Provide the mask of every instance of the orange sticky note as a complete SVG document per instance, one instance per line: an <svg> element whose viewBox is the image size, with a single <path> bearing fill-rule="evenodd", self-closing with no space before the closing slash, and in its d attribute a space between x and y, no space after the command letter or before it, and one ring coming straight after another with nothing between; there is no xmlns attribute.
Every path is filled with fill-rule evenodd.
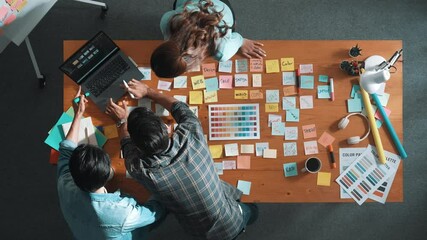
<svg viewBox="0 0 427 240"><path fill-rule="evenodd" d="M272 60L266 60L266 73L276 73L280 72L279 63L280 62L276 59Z"/></svg>
<svg viewBox="0 0 427 240"><path fill-rule="evenodd" d="M193 88L193 90L200 89L201 89L205 88L205 84L204 77L203 75L197 75L199 76L195 76L191 77L192 84Z"/></svg>
<svg viewBox="0 0 427 240"><path fill-rule="evenodd" d="M269 104L265 104L265 112L278 112L279 110L278 104L276 103L267 103Z"/></svg>
<svg viewBox="0 0 427 240"><path fill-rule="evenodd" d="M250 99L263 99L263 92L260 90L251 90L249 91Z"/></svg>
<svg viewBox="0 0 427 240"><path fill-rule="evenodd" d="M244 155L241 155L237 156L237 169L250 169L250 161L251 157L249 156Z"/></svg>
<svg viewBox="0 0 427 240"><path fill-rule="evenodd" d="M60 153L54 149L51 149L50 154L49 163L53 165L56 165L58 161Z"/></svg>
<svg viewBox="0 0 427 240"><path fill-rule="evenodd" d="M327 132L325 131L318 140L318 141L322 146L327 147L329 145L330 145L334 142L335 138Z"/></svg>
<svg viewBox="0 0 427 240"><path fill-rule="evenodd" d="M234 98L237 99L248 99L248 90L235 90L234 93Z"/></svg>
<svg viewBox="0 0 427 240"><path fill-rule="evenodd" d="M303 133L304 139L310 138L314 138L317 137L316 128L315 124L309 124L311 125L306 125L302 126Z"/></svg>
<svg viewBox="0 0 427 240"><path fill-rule="evenodd" d="M106 139L110 139L118 137L118 133L117 128L115 125L108 125L110 126L105 126L103 127L104 131L104 135L108 138Z"/></svg>
<svg viewBox="0 0 427 240"><path fill-rule="evenodd" d="M295 70L294 63L294 58L282 58L280 59L281 71L293 71Z"/></svg>
<svg viewBox="0 0 427 240"><path fill-rule="evenodd" d="M297 90L295 86L285 86L287 87L283 87L284 96L288 96L295 95L297 94Z"/></svg>
<svg viewBox="0 0 427 240"><path fill-rule="evenodd" d="M322 186L330 186L331 178L331 173L327 172L318 172L317 181L317 185Z"/></svg>
<svg viewBox="0 0 427 240"><path fill-rule="evenodd" d="M221 145L209 145L209 148L212 158L216 159L217 158L221 158L222 156L223 150L223 146Z"/></svg>
<svg viewBox="0 0 427 240"><path fill-rule="evenodd" d="M250 72L263 72L263 59L259 59L251 58L250 61Z"/></svg>
<svg viewBox="0 0 427 240"><path fill-rule="evenodd" d="M216 76L216 67L215 63L205 63L207 64L202 64L202 71L203 75L206 79L206 77L211 77Z"/></svg>
<svg viewBox="0 0 427 240"><path fill-rule="evenodd" d="M203 92L201 91L190 91L189 94L189 103L192 104L203 104Z"/></svg>

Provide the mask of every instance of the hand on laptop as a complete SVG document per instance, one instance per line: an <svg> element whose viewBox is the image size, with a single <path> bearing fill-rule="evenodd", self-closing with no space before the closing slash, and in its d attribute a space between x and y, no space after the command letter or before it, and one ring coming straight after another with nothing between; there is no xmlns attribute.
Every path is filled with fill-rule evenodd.
<svg viewBox="0 0 427 240"><path fill-rule="evenodd" d="M122 101L122 106L119 105L113 102L113 101L111 97L107 105L105 113L107 114L116 122L120 121L124 119L127 119L128 115L127 108L127 104L125 100Z"/></svg>
<svg viewBox="0 0 427 240"><path fill-rule="evenodd" d="M86 104L88 101L83 93L82 95L81 92L81 86L80 86L78 91L74 99L73 98L73 104L72 104L74 111L76 117L82 117L85 110ZM76 98L80 98L78 102L77 104L74 100L75 99L76 99Z"/></svg>
<svg viewBox="0 0 427 240"><path fill-rule="evenodd" d="M140 99L147 95L149 86L145 84L140 81L133 79L132 80L128 82L128 84L129 88L127 89L129 93L131 93L134 95L135 99Z"/></svg>

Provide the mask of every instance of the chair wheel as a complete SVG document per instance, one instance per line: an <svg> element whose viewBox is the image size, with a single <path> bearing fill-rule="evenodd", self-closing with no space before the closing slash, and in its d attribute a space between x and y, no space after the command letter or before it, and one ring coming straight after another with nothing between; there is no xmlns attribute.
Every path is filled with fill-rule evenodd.
<svg viewBox="0 0 427 240"><path fill-rule="evenodd" d="M43 77L39 78L38 77L39 83L39 88L44 88L46 85L46 79L44 75L42 74L40 75Z"/></svg>
<svg viewBox="0 0 427 240"><path fill-rule="evenodd" d="M108 5L106 5L106 6L101 8L101 12L100 17L101 19L105 19L105 17L107 14L108 8L109 10Z"/></svg>

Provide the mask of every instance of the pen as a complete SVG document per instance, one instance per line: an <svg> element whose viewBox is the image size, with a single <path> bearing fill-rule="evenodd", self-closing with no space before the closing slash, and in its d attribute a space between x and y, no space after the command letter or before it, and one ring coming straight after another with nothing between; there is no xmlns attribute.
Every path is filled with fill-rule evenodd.
<svg viewBox="0 0 427 240"><path fill-rule="evenodd" d="M296 84L298 96L300 93L300 72L298 68L294 71L296 71Z"/></svg>
<svg viewBox="0 0 427 240"><path fill-rule="evenodd" d="M73 102L77 104L80 102L80 97L77 97L73 99ZM87 92L83 95L86 97L87 97L91 94L88 92Z"/></svg>
<svg viewBox="0 0 427 240"><path fill-rule="evenodd" d="M124 84L124 86L125 86L127 90L129 89L129 87L126 81L124 80L122 80ZM128 91L129 93L130 97L133 99L135 99L135 96L131 93Z"/></svg>
<svg viewBox="0 0 427 240"><path fill-rule="evenodd" d="M90 145L90 141L88 133L88 129L89 128L85 127L85 137L88 145L89 143Z"/></svg>
<svg viewBox="0 0 427 240"><path fill-rule="evenodd" d="M330 155L331 167L331 168L335 169L336 168L336 164L333 152L333 149L332 145L328 145L328 150Z"/></svg>
<svg viewBox="0 0 427 240"><path fill-rule="evenodd" d="M331 78L329 79L330 83L330 100L333 101L335 100L334 91L334 83L333 78Z"/></svg>

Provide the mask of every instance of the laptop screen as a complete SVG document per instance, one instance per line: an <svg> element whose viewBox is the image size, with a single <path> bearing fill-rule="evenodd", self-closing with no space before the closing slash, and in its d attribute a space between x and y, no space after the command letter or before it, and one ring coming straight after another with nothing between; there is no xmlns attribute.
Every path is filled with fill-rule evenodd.
<svg viewBox="0 0 427 240"><path fill-rule="evenodd" d="M79 84L92 72L113 54L119 50L118 46L103 32L101 31L94 37L85 44L69 58L60 66L60 70L62 71L74 81Z"/></svg>

